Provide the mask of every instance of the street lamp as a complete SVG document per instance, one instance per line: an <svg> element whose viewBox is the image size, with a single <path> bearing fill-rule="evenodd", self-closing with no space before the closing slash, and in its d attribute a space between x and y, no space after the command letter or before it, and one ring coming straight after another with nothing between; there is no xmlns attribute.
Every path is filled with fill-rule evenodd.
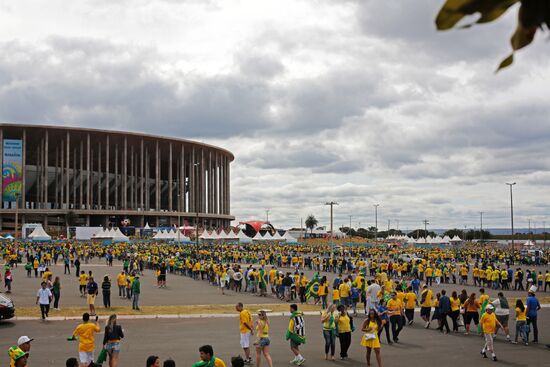
<svg viewBox="0 0 550 367"><path fill-rule="evenodd" d="M377 208L378 208L380 204L374 204L375 210L375 234L374 239L376 244L377 238L377 233L378 229L377 222Z"/></svg>
<svg viewBox="0 0 550 367"><path fill-rule="evenodd" d="M326 202L325 205L329 205L330 207L330 232L331 230L330 237L330 241L332 245L333 233L333 206L336 205L340 205L336 202L332 201L330 202Z"/></svg>
<svg viewBox="0 0 550 367"><path fill-rule="evenodd" d="M516 185L516 181L512 183L506 183L506 185L508 185L510 189L510 205L511 225L511 232L512 240L511 244L512 248L511 255L512 253L512 262L513 262L515 246L514 245L514 231L513 212L513 186Z"/></svg>
<svg viewBox="0 0 550 367"><path fill-rule="evenodd" d="M266 213L266 221L269 225L269 215L270 209L266 209L265 211Z"/></svg>

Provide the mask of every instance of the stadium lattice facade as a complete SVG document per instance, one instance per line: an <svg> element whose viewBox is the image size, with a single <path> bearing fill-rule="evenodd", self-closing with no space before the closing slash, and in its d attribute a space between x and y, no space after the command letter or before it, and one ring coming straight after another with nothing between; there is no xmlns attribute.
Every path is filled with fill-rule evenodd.
<svg viewBox="0 0 550 367"><path fill-rule="evenodd" d="M228 226L233 217L230 213L230 163L235 159L231 152L214 146L192 141L135 133L55 126L0 124L0 157L2 161L3 176L1 184L0 230L14 230L16 213L20 225L24 223L42 223L44 227L53 226L64 227L68 225L117 226L127 218L132 225L142 226L148 223L152 226L193 225L198 221L201 226L210 227Z"/></svg>

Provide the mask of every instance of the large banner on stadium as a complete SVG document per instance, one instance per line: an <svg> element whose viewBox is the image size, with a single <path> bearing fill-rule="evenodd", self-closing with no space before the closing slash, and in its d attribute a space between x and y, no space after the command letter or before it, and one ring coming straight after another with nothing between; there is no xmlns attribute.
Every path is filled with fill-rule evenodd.
<svg viewBox="0 0 550 367"><path fill-rule="evenodd" d="M9 201L11 202L16 201L16 195L21 195L22 183L22 162L23 164L22 140L10 139L4 139L3 144L3 160L2 171L3 175L2 180L2 186L3 190L2 195L3 201Z"/></svg>

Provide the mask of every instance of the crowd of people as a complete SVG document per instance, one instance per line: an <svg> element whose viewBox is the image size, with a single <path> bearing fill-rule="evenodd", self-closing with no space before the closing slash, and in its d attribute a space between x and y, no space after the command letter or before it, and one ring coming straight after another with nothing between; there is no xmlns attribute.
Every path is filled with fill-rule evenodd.
<svg viewBox="0 0 550 367"><path fill-rule="evenodd" d="M62 261L64 265L64 275L78 277L80 294L89 306L89 313L83 314L83 323L76 328L72 336L79 339L79 360L81 366L94 365L93 335L100 331L94 304L101 288L104 308L111 308L111 278L104 276L101 285L97 284L91 271L86 272L80 268L96 257L113 267L113 259L118 259L123 267L116 278L119 297L131 300L133 310L139 310L140 278L146 268L155 271L158 288L167 288L167 274L186 276L198 281L205 281L225 292L246 292L260 296L277 298L290 303L290 319L286 337L289 341L293 358L290 363L301 366L306 361L299 347L306 341L304 314L297 310L299 304L311 303L318 305L322 312L321 320L325 359L334 360L338 338L340 359L345 360L354 344L353 335L357 325L362 334L355 344L364 347L368 366L374 349L377 365L382 366L381 339L383 332L388 345L399 343L402 331L415 322L415 309L420 307L420 317L425 328L435 327L442 333L478 334L485 337L481 355L497 361L493 339L500 329L510 343L538 343L538 314L540 307L536 294L550 289L550 274L522 264L521 259L495 247L466 246L456 249L431 249L415 248L414 259L408 260L401 256L410 250L382 247L342 247L274 244L270 245L203 244L199 248L164 243L100 246L87 243L69 242L64 244L44 245L17 243L3 248L2 256L5 260L4 279L7 292L11 292L14 283L12 268L24 265L28 277L40 279L41 285L35 297L43 319L48 318L52 302L54 309L60 310L61 277L53 274L52 267ZM239 314L240 343L244 353L243 364L253 364L251 336L256 335L257 340L252 343L257 367L264 361L271 367L268 310L260 310L255 320L240 302L236 307ZM102 352L108 357L110 366L117 366L121 340L125 336L113 314L106 325ZM212 347L204 345L198 366L224 366L223 361L214 357ZM19 345L10 349L11 365L24 366L27 351ZM509 301L504 293L512 290L528 291L528 298ZM515 317L515 332L512 338L508 324L511 317ZM498 296L491 299L485 289L498 290ZM359 326L354 320L360 313L366 316ZM467 291L464 286L479 286L478 292ZM306 271L314 271L315 275L308 279ZM547 258L539 258L537 263L547 263ZM151 365L161 365L158 356Z"/></svg>

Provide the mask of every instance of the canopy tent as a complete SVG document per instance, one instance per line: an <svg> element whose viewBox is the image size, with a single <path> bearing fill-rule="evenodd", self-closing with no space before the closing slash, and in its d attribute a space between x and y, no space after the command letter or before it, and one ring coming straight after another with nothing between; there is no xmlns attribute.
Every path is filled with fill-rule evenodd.
<svg viewBox="0 0 550 367"><path fill-rule="evenodd" d="M281 237L288 243L296 243L297 241L297 239L292 236L289 231L286 231L284 235Z"/></svg>
<svg viewBox="0 0 550 367"><path fill-rule="evenodd" d="M259 231L258 231L254 237L251 239L255 241L259 241L263 240L263 237Z"/></svg>
<svg viewBox="0 0 550 367"><path fill-rule="evenodd" d="M272 240L273 240L273 236L270 232L266 232L264 236L263 235L263 240L267 241Z"/></svg>
<svg viewBox="0 0 550 367"><path fill-rule="evenodd" d="M529 240L522 245L525 247L533 247L536 245L530 240Z"/></svg>
<svg viewBox="0 0 550 367"><path fill-rule="evenodd" d="M150 230L151 228L148 223L148 221L143 229L146 230Z"/></svg>
<svg viewBox="0 0 550 367"><path fill-rule="evenodd" d="M248 243L252 241L252 238L248 237L242 230L239 230L238 234L237 232L237 238L240 242L247 243Z"/></svg>
<svg viewBox="0 0 550 367"><path fill-rule="evenodd" d="M114 231L112 228L112 236L111 238L113 242L126 242L130 239L127 236L122 233L118 227Z"/></svg>
<svg viewBox="0 0 550 367"><path fill-rule="evenodd" d="M6 235L5 237L1 237L0 235L0 240L10 240L10 241L15 239L15 237L14 237L10 234Z"/></svg>
<svg viewBox="0 0 550 367"><path fill-rule="evenodd" d="M52 237L48 235L41 226L39 226L34 229L32 233L28 236L28 238L34 241L50 241Z"/></svg>
<svg viewBox="0 0 550 367"><path fill-rule="evenodd" d="M284 238L280 235L279 231L276 231L275 234L272 239L278 241L284 240Z"/></svg>
<svg viewBox="0 0 550 367"><path fill-rule="evenodd" d="M455 235L450 241L451 242L461 242L462 240L459 236Z"/></svg>

